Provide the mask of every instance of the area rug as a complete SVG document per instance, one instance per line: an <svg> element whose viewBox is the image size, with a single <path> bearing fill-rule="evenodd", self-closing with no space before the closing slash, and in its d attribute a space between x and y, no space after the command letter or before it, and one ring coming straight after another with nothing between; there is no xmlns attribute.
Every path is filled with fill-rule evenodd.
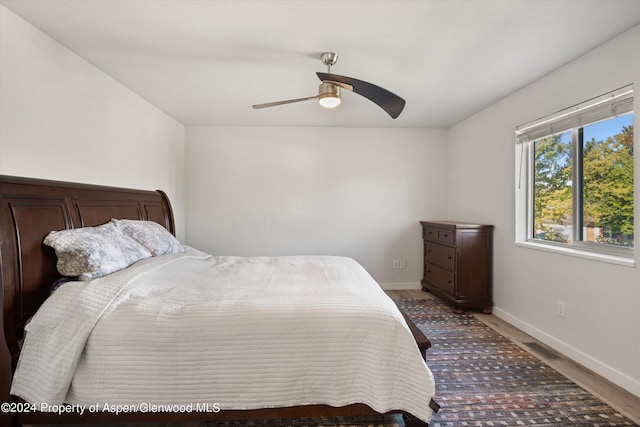
<svg viewBox="0 0 640 427"><path fill-rule="evenodd" d="M427 353L427 360L436 381L436 400L441 406L440 411L434 415L430 427L455 426L637 426L634 422L628 419L512 342L469 314L458 315L453 313L450 307L436 299L422 300L397 300L398 304L411 318L433 344Z"/></svg>

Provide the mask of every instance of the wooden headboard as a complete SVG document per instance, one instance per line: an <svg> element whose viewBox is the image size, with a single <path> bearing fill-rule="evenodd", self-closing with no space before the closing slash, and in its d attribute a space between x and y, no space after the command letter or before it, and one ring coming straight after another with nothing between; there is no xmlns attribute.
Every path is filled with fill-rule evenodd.
<svg viewBox="0 0 640 427"><path fill-rule="evenodd" d="M56 269L56 256L52 249L42 244L43 239L50 231L100 225L107 222L112 218L150 220L158 222L175 235L175 225L170 203L166 194L161 191L148 191L24 178L0 175L0 283L3 312L1 317L0 362L0 400L9 403L10 398L5 385L9 384L18 359L25 321L34 314L47 297L50 284L60 276Z"/></svg>

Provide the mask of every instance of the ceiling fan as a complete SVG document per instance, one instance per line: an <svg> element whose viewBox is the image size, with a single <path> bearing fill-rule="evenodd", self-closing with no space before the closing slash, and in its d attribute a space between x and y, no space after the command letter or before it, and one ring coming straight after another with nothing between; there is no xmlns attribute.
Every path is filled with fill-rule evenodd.
<svg viewBox="0 0 640 427"><path fill-rule="evenodd" d="M331 52L323 52L320 58L327 67L327 73L317 72L317 76L322 82L319 87L319 94L315 96L306 97L253 105L254 109L264 108L310 100L313 99L318 99L320 105L326 108L336 108L341 102L340 88L352 91L366 98L375 103L385 111L395 120L403 110L405 104L405 100L391 92L383 88L367 82L350 77L343 76L331 73L331 66L335 64L338 59L338 54Z"/></svg>

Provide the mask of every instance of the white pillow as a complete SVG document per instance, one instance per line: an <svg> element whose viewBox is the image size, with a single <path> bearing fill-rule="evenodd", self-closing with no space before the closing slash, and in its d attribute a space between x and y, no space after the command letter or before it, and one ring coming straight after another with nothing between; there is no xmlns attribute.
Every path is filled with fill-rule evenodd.
<svg viewBox="0 0 640 427"><path fill-rule="evenodd" d="M43 243L53 248L58 258L57 269L64 276L77 276L84 280L103 276L122 269L142 259L152 256L151 252L142 245L130 237L124 234L112 223L107 223L99 226L55 231L50 232L45 238Z"/></svg>
<svg viewBox="0 0 640 427"><path fill-rule="evenodd" d="M153 256L184 252L184 248L180 242L165 228L156 222L139 220L112 219L111 222L124 234L132 238L149 250Z"/></svg>

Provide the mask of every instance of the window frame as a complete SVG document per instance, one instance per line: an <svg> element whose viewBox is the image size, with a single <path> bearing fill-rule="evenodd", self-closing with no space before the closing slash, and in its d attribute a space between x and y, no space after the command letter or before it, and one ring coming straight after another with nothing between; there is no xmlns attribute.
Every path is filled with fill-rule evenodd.
<svg viewBox="0 0 640 427"><path fill-rule="evenodd" d="M534 190L535 158L534 142L544 137L543 135L532 140L523 139L521 128L531 128L530 124L517 127L516 135L516 245L606 262L635 267L635 240L633 247L627 247L603 244L583 241L583 205L582 201L583 187L583 145L579 136L583 128L597 122L611 119L622 115L633 114L634 130L636 120L633 111L616 114L614 109L610 116L601 120L585 123L569 129L559 130L556 134L571 131L572 135L571 157L572 167L572 232L574 237L570 243L556 242L535 238ZM636 205L636 172L637 166L634 152L634 211L637 212ZM536 121L554 122L547 116ZM564 116L566 109L554 114ZM634 229L635 225L637 215L634 215ZM547 136L555 134L551 131ZM575 110L576 106L569 108ZM636 140L634 134L634 146Z"/></svg>

